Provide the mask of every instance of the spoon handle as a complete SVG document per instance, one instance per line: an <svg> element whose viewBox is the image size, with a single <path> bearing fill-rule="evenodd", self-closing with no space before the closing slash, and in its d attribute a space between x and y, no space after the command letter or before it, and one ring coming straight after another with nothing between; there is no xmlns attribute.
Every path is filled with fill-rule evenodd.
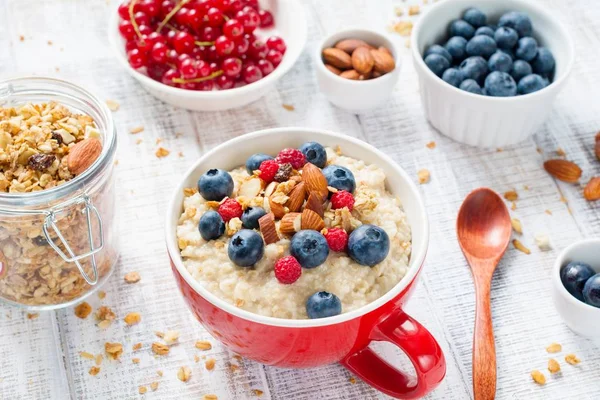
<svg viewBox="0 0 600 400"><path fill-rule="evenodd" d="M496 358L491 309L490 295L491 287L491 278L481 276L475 280L476 300L476 314L473 345L473 388L475 400L494 400L496 391Z"/></svg>

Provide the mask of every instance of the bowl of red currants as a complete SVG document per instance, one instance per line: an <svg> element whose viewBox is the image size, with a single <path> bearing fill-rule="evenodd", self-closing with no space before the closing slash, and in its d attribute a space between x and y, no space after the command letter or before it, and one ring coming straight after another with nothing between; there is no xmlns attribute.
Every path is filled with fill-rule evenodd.
<svg viewBox="0 0 600 400"><path fill-rule="evenodd" d="M262 97L296 62L304 47L307 35L306 21L301 0L151 0L126 0L115 10L109 26L109 39L118 60L135 79L150 93L161 100L175 106L197 111L214 111L241 107Z"/></svg>

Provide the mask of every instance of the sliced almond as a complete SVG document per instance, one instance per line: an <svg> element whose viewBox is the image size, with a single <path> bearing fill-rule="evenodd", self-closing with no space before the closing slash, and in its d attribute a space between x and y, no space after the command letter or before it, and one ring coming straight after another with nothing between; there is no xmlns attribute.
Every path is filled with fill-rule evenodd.
<svg viewBox="0 0 600 400"><path fill-rule="evenodd" d="M264 196L267 197L271 196L277 187L278 186L278 182L275 182L275 181L268 184L265 189Z"/></svg>
<svg viewBox="0 0 600 400"><path fill-rule="evenodd" d="M269 204L269 208L271 213L274 214L275 218L280 219L286 214L285 207L281 204L274 201L274 195L271 195L268 200Z"/></svg>
<svg viewBox="0 0 600 400"><path fill-rule="evenodd" d="M275 218L273 213L268 213L259 219L259 225L261 233L262 233L265 244L270 244L275 243L279 241L279 236L278 236L275 224Z"/></svg>
<svg viewBox="0 0 600 400"><path fill-rule="evenodd" d="M238 195L243 196L250 198L256 197L260 192L263 188L263 181L257 177L253 177L241 183L239 190Z"/></svg>
<svg viewBox="0 0 600 400"><path fill-rule="evenodd" d="M582 174L581 168L576 164L570 161L561 159L552 159L554 160L549 160L544 163L544 169L551 175L555 178L565 182L573 183L578 182Z"/></svg>
<svg viewBox="0 0 600 400"><path fill-rule="evenodd" d="M316 192L310 192L308 199L306 203L305 208L313 211L317 213L320 217L324 217L324 212L323 201L320 195Z"/></svg>
<svg viewBox="0 0 600 400"><path fill-rule="evenodd" d="M323 219L314 211L308 209L304 209L302 213L301 220L301 229L306 229L315 230L319 232L326 227Z"/></svg>
<svg viewBox="0 0 600 400"><path fill-rule="evenodd" d="M279 227L280 232L284 234L292 235L297 232L301 229L301 213L295 212L290 212L284 216L281 220Z"/></svg>
<svg viewBox="0 0 600 400"><path fill-rule="evenodd" d="M295 186L289 194L289 198L285 205L291 212L295 212L299 211L304 203L305 197L306 197L305 184L304 182L301 182Z"/></svg>
<svg viewBox="0 0 600 400"><path fill-rule="evenodd" d="M311 192L315 192L320 195L323 200L327 199L328 194L327 181L321 170L316 166L310 163L306 163L303 168L302 173L302 178L306 185L306 189L309 193Z"/></svg>
<svg viewBox="0 0 600 400"><path fill-rule="evenodd" d="M600 177L594 177L589 181L584 190L584 195L585 199L589 201L593 201L600 200Z"/></svg>
<svg viewBox="0 0 600 400"><path fill-rule="evenodd" d="M72 146L67 159L68 170L75 175L79 175L92 165L102 152L102 143L97 138L88 138Z"/></svg>
<svg viewBox="0 0 600 400"><path fill-rule="evenodd" d="M345 39L336 43L334 47L343 51L348 54L352 54L358 47L374 48L366 42L362 40L358 39Z"/></svg>

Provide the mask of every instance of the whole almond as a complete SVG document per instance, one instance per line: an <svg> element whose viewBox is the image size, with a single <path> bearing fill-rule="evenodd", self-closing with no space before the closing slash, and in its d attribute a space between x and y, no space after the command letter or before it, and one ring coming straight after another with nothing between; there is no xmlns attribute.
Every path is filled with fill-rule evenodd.
<svg viewBox="0 0 600 400"><path fill-rule="evenodd" d="M339 75L343 72L341 70L329 64L325 64L325 66L328 70L337 75Z"/></svg>
<svg viewBox="0 0 600 400"><path fill-rule="evenodd" d="M596 135L595 140L595 152L596 156L600 161L600 133L599 131Z"/></svg>
<svg viewBox="0 0 600 400"><path fill-rule="evenodd" d="M374 79L379 77L383 75L383 74L377 71L372 71L371 78L373 78Z"/></svg>
<svg viewBox="0 0 600 400"><path fill-rule="evenodd" d="M279 229L281 233L285 234L292 235L297 232L301 229L301 213L294 212L290 212L283 217L280 222Z"/></svg>
<svg viewBox="0 0 600 400"><path fill-rule="evenodd" d="M600 177L594 177L589 181L584 190L584 195L585 199L589 201L593 201L600 200Z"/></svg>
<svg viewBox="0 0 600 400"><path fill-rule="evenodd" d="M582 174L581 168L576 164L570 161L565 160L561 159L552 159L554 160L549 160L544 163L544 169L551 175L555 178L565 182L573 183L578 182Z"/></svg>
<svg viewBox="0 0 600 400"><path fill-rule="evenodd" d="M375 71L385 74L391 72L395 67L395 62L393 56L386 52L380 50L374 49L376 50L370 50L371 54L374 59L374 67Z"/></svg>
<svg viewBox="0 0 600 400"><path fill-rule="evenodd" d="M359 73L362 74L369 74L373 68L375 62L373 57L369 49L365 47L359 47L353 51L351 59L353 68Z"/></svg>
<svg viewBox="0 0 600 400"><path fill-rule="evenodd" d="M359 80L360 76L361 76L356 70L352 69L344 71L338 76L345 78L346 79L355 80Z"/></svg>
<svg viewBox="0 0 600 400"><path fill-rule="evenodd" d="M321 196L323 200L327 198L329 192L327 186L327 180L320 169L315 165L310 163L306 163L302 170L302 178L305 184L306 189L309 193L314 192Z"/></svg>
<svg viewBox="0 0 600 400"><path fill-rule="evenodd" d="M304 202L306 196L305 187L305 182L301 182L295 186L289 194L289 198L286 205L291 212L295 212L300 210Z"/></svg>
<svg viewBox="0 0 600 400"><path fill-rule="evenodd" d="M364 41L359 39L345 39L336 43L334 47L343 51L348 54L352 54L356 49L363 46L369 48L374 48Z"/></svg>
<svg viewBox="0 0 600 400"><path fill-rule="evenodd" d="M78 175L85 171L88 167L92 165L102 152L102 145L99 139L93 138L89 138L77 143L71 147L67 159L68 170L74 175Z"/></svg>
<svg viewBox="0 0 600 400"><path fill-rule="evenodd" d="M302 213L301 220L301 229L306 229L315 230L319 232L325 227L324 221L317 213L313 211L308 209L304 209Z"/></svg>
<svg viewBox="0 0 600 400"><path fill-rule="evenodd" d="M274 219L275 218L273 213L268 213L261 217L258 221L259 225L265 244L275 243L279 241L279 236L278 236L275 224Z"/></svg>
<svg viewBox="0 0 600 400"><path fill-rule="evenodd" d="M329 64L339 69L345 70L352 68L352 63L351 56L342 50L335 48L327 48L322 51L323 58L326 64Z"/></svg>
<svg viewBox="0 0 600 400"><path fill-rule="evenodd" d="M391 57L392 55L391 51L387 48L383 46L381 46L377 48L379 49L377 50L382 51L388 53Z"/></svg>
<svg viewBox="0 0 600 400"><path fill-rule="evenodd" d="M320 216L323 217L324 213L323 200L320 194L316 192L310 192L308 199L305 206L305 209L309 209L315 212Z"/></svg>

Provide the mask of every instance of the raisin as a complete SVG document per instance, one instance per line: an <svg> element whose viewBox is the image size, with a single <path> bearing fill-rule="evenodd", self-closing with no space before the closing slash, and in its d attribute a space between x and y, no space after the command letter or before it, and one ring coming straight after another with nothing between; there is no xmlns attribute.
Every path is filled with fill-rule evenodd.
<svg viewBox="0 0 600 400"><path fill-rule="evenodd" d="M35 244L38 246L43 246L48 245L48 243L44 236L38 236L33 239L34 244Z"/></svg>
<svg viewBox="0 0 600 400"><path fill-rule="evenodd" d="M275 175L274 180L278 182L283 182L287 181L290 177L293 171L293 166L289 163L285 163L281 165Z"/></svg>
<svg viewBox="0 0 600 400"><path fill-rule="evenodd" d="M31 168L35 170L42 171L50 167L56 158L54 155L42 154L35 154L30 156L28 160L28 164Z"/></svg>
<svg viewBox="0 0 600 400"><path fill-rule="evenodd" d="M51 138L57 141L58 145L60 145L64 142L63 141L62 135L56 132L52 132L52 134Z"/></svg>

